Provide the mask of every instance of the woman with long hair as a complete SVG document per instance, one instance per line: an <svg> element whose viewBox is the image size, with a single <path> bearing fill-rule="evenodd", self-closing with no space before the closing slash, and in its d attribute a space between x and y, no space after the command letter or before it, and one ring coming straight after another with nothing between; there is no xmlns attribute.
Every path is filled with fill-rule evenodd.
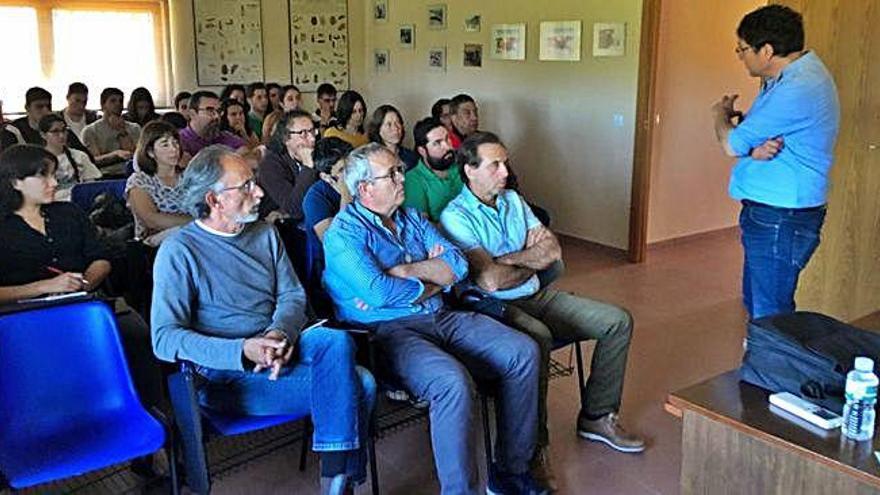
<svg viewBox="0 0 880 495"><path fill-rule="evenodd" d="M70 201L72 187L79 183L96 180L102 177L102 173L92 161L87 154L79 150L68 148L67 143L67 136L68 128L64 118L57 114L52 113L45 116L40 119L38 126L45 143L45 149L55 156L58 163L55 172L57 183L55 198L59 201Z"/></svg>
<svg viewBox="0 0 880 495"><path fill-rule="evenodd" d="M126 113L122 116L125 120L135 123L143 127L149 122L158 119L160 115L156 114L154 101L150 92L145 87L138 87L132 91L129 97Z"/></svg>
<svg viewBox="0 0 880 495"><path fill-rule="evenodd" d="M262 138L263 143L268 144L278 122L285 113L301 109L302 105L302 98L301 93L297 86L293 85L286 85L280 89L278 106L264 119L261 139Z"/></svg>
<svg viewBox="0 0 880 495"><path fill-rule="evenodd" d="M324 137L337 137L349 143L355 148L366 144L370 141L365 134L364 123L366 117L367 107L363 98L357 91L349 90L341 94L336 106L336 126L328 128L324 133Z"/></svg>
<svg viewBox="0 0 880 495"><path fill-rule="evenodd" d="M251 128L247 117L249 109L247 104L243 103L236 99L230 98L221 101L221 130L227 131L239 137L244 140L249 148L253 148L261 144L260 138L256 134Z"/></svg>
<svg viewBox="0 0 880 495"><path fill-rule="evenodd" d="M381 144L393 152L405 163L407 172L418 164L419 155L414 151L401 145L405 135L403 119L398 109L391 105L386 104L378 107L373 113L367 124L367 134L370 141Z"/></svg>

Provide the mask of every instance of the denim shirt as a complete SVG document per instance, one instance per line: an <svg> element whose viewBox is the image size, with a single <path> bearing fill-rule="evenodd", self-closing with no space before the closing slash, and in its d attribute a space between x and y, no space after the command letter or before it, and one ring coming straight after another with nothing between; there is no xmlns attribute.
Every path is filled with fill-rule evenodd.
<svg viewBox="0 0 880 495"><path fill-rule="evenodd" d="M739 159L731 174L729 193L735 200L747 199L779 207L800 208L819 206L826 202L829 171L833 161L833 150L839 128L840 110L836 87L830 74L819 58L813 52L807 52L784 68L776 79L766 81L742 123L728 133L728 143ZM749 156L752 149L759 146L769 139L782 137L784 141L781 151L770 161L758 161Z"/></svg>
<svg viewBox="0 0 880 495"><path fill-rule="evenodd" d="M494 208L481 202L467 187L463 187L459 195L450 201L440 216L441 225L453 242L464 251L480 248L484 249L493 258L523 250L526 246L528 231L541 225L525 201L516 191L505 189L496 198L496 203ZM515 299L532 295L540 289L540 283L536 274L517 286L493 292L489 294L499 299ZM462 289L476 289L485 292L470 281L462 283Z"/></svg>
<svg viewBox="0 0 880 495"><path fill-rule="evenodd" d="M425 290L423 283L415 278L404 279L389 275L385 271L395 266L427 260L430 249L439 244L445 251L438 257L449 266L456 282L465 279L469 266L461 251L440 234L438 230L416 210L409 208L400 208L393 215L397 233L392 232L382 224L382 218L356 201L346 206L334 219L324 238L325 268L323 279L326 290L333 300L337 315L340 320L367 324L421 314L432 314L444 307L440 293L420 302L416 302Z"/></svg>

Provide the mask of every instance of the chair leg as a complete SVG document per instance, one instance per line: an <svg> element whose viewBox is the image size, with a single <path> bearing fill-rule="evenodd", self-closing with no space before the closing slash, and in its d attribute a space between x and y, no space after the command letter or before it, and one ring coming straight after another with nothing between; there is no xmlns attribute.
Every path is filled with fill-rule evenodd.
<svg viewBox="0 0 880 495"><path fill-rule="evenodd" d="M172 495L179 495L180 491L180 487L177 462L177 446L176 435L172 426L169 433L168 459L169 465L171 488Z"/></svg>
<svg viewBox="0 0 880 495"><path fill-rule="evenodd" d="M303 426L303 433L302 442L299 465L299 471L302 472L306 470L308 452L310 445L310 440L312 432L312 423L310 418L306 418L305 423Z"/></svg>
<svg viewBox="0 0 880 495"><path fill-rule="evenodd" d="M175 424L179 432L186 475L186 484L192 492L206 494L210 493L210 479L205 448L203 441L203 436L200 413L192 384L186 381L193 379L182 371L168 377L169 392L175 417Z"/></svg>
<svg viewBox="0 0 880 495"><path fill-rule="evenodd" d="M486 474L488 478L491 469L493 457L492 454L492 442L490 426L488 402L488 398L486 394L480 393L481 408L482 412L484 445L486 458L486 465L487 469Z"/></svg>
<svg viewBox="0 0 880 495"><path fill-rule="evenodd" d="M575 349L577 364L577 370L579 391L582 410L586 404L586 389L585 391L586 383L584 377L584 371L583 358L580 340L573 343Z"/></svg>

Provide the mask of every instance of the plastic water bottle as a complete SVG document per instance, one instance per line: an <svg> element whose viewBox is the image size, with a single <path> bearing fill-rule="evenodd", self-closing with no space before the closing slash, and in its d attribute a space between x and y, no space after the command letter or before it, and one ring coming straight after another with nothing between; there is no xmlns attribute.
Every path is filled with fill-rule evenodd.
<svg viewBox="0 0 880 495"><path fill-rule="evenodd" d="M875 406L877 397L878 377L873 373L874 364L871 359L864 357L856 357L855 362L855 368L847 374L845 390L846 402L843 413L842 432L844 436L858 441L871 439L874 435L875 419Z"/></svg>

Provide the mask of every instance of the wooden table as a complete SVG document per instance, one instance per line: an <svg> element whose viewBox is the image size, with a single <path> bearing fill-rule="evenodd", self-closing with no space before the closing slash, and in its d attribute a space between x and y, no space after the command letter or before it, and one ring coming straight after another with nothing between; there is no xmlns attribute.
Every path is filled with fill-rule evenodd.
<svg viewBox="0 0 880 495"><path fill-rule="evenodd" d="M681 484L682 494L734 494L825 495L880 494L880 464L872 453L880 449L880 434L871 441L855 442L843 438L838 429L828 431L820 429L770 405L767 391L739 381L738 372L734 370L669 395L665 407L668 412L683 419Z"/></svg>

